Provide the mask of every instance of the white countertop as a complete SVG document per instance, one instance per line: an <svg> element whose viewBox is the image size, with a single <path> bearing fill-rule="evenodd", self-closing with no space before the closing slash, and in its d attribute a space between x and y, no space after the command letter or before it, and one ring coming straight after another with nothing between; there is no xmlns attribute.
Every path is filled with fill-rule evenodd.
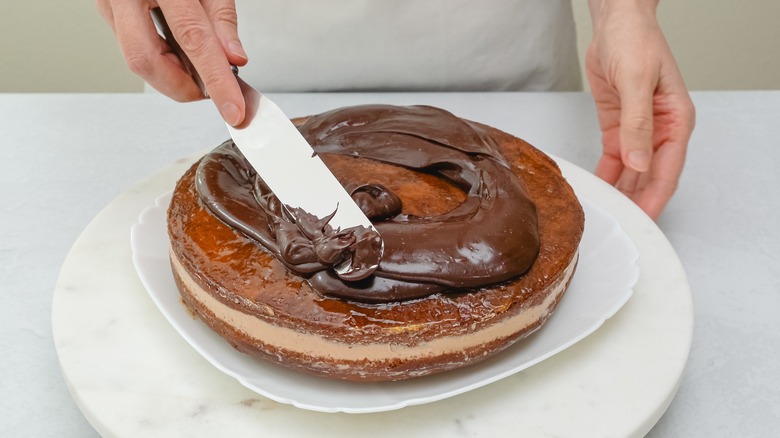
<svg viewBox="0 0 780 438"><path fill-rule="evenodd" d="M74 241L94 216L113 199L165 165L218 144L228 136L209 102L179 105L155 95L0 95L0 131L3 136L0 193L3 205L0 227L0 351L5 358L0 363L0 436L92 436L96 434L72 400L59 369L51 332L51 300L59 269ZM780 287L776 278L780 268L775 252L780 248L780 202L775 194L780 181L780 92L694 92L699 124L691 142L688 163L679 191L658 223L683 261L694 297L695 327L690 357L676 398L649 436L772 436L780 426L780 316ZM590 96L578 93L348 94L276 95L275 99L290 116L304 115L355 103L381 102L405 104L427 103L449 109L458 115L498 127L586 169L592 169L598 157L599 135ZM549 129L549 120L556 120L557 129Z"/></svg>

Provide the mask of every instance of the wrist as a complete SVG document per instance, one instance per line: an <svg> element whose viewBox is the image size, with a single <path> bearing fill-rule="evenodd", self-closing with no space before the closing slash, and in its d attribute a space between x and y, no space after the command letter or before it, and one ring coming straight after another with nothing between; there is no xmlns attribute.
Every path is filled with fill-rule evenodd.
<svg viewBox="0 0 780 438"><path fill-rule="evenodd" d="M628 14L639 14L655 18L656 8L660 0L588 0L589 9L591 16L593 27L593 32L596 33L604 22L608 19L621 16Z"/></svg>

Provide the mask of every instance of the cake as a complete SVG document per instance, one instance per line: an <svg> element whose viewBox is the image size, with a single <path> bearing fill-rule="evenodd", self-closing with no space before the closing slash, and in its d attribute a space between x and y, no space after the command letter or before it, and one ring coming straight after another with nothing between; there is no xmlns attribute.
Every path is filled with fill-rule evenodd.
<svg viewBox="0 0 780 438"><path fill-rule="evenodd" d="M192 166L177 182L168 212L171 266L183 303L209 327L241 351L286 367L329 378L366 382L415 378L474 364L497 353L540 328L547 321L564 294L575 272L584 221L583 209L553 160L526 142L494 128L462 119L442 109L425 106L370 105L342 108L294 121L315 151L370 218L379 236L370 233L366 241L354 230L332 229L326 221L280 203L231 142L227 140ZM363 249L382 249L379 263L356 276L340 275L339 266L359 258Z"/></svg>

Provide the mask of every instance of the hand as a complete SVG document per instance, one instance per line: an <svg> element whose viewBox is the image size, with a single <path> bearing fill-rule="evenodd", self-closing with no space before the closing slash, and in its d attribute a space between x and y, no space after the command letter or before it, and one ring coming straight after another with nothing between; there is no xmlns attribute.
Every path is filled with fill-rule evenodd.
<svg viewBox="0 0 780 438"><path fill-rule="evenodd" d="M643 5L632 2L615 2L591 0L590 5L594 23L594 35L586 56L586 71L596 105L602 134L603 154L596 168L597 175L626 194L653 219L657 219L676 190L684 164L687 146L695 123L695 110L678 68L655 17L655 0Z"/></svg>
<svg viewBox="0 0 780 438"><path fill-rule="evenodd" d="M158 91L178 101L191 101L203 98L202 93L182 64L162 37L158 35L151 18L150 10L157 5L161 8L176 39L191 61L204 83L209 95L219 110L224 120L234 126L240 124L244 117L245 103L238 84L230 68L230 64L241 66L246 65L247 59L237 34L237 20L234 0L97 0L98 9L115 33L124 57L130 69Z"/></svg>

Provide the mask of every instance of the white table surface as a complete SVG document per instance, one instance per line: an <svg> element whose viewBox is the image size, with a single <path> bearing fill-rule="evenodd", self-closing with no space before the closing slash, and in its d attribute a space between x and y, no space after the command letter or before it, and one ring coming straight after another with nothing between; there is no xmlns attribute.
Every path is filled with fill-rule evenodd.
<svg viewBox="0 0 780 438"><path fill-rule="evenodd" d="M71 399L59 369L51 332L51 300L60 267L73 243L92 218L113 199L167 164L217 144L227 136L209 102L179 106L157 95L0 95L0 132L2 136L0 255L0 353L0 436L92 436L97 435ZM780 290L778 261L780 204L775 194L780 181L780 92L714 92L693 94L698 110L698 127L692 139L687 168L678 193L659 222L684 264L692 290L696 317L692 349L678 395L649 436L773 436L780 427ZM275 99L292 116L309 114L348 104L366 102L427 103L451 109L460 116L487 123L514 134L585 169L593 169L598 156L599 135L590 97L581 93L387 94L279 95ZM555 130L542 120L558 120Z"/></svg>

